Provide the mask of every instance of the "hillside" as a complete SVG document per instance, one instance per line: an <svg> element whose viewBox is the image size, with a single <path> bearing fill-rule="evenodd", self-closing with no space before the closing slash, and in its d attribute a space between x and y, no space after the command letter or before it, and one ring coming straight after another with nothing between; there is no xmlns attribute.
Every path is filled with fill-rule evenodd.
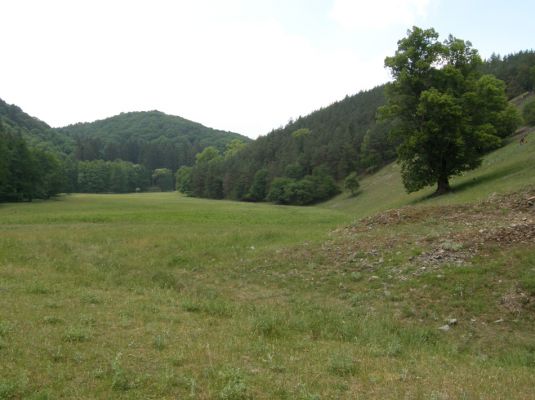
<svg viewBox="0 0 535 400"><path fill-rule="evenodd" d="M98 159L109 160L121 159L125 161L142 164L151 170L164 167L174 171L182 165L192 165L195 159L195 155L206 147L213 146L223 151L228 143L236 139L246 142L251 141L246 137L235 133L222 131L206 127L198 123L157 111L147 112L130 112L89 123L79 123L61 128L57 130L75 141L74 152L76 159L85 161Z"/></svg>
<svg viewBox="0 0 535 400"><path fill-rule="evenodd" d="M467 203L485 198L493 193L506 193L520 190L527 184L534 183L535 171L535 128L527 128L528 135L525 144L519 144L521 134L508 139L505 146L486 155L480 167L452 179L453 194L432 198L433 188L428 188L408 195L402 186L399 164L391 163L377 172L362 179L360 190L356 197L351 197L348 193L344 193L321 205L323 207L347 212L356 217L368 216L385 209L397 208L410 205L427 204L437 205Z"/></svg>
<svg viewBox="0 0 535 400"><path fill-rule="evenodd" d="M74 140L68 136L63 134L52 128L47 124L37 118L30 116L17 106L8 104L0 98L0 120L3 122L6 129L19 132L31 147L32 146L51 151L55 151L66 154L71 153L74 148Z"/></svg>
<svg viewBox="0 0 535 400"><path fill-rule="evenodd" d="M215 193L220 197L238 200L264 201L266 195L254 195L251 190L257 173L262 175L264 191L276 177L289 177L299 179L318 173L331 179L341 179L352 171L372 171L395 158L394 148L387 138L388 127L376 124L375 120L377 108L385 103L384 86L380 86L371 90L361 92L291 122L287 125L255 140L233 156L213 164L210 169L205 165L199 165L193 168L190 179L188 174L186 179L194 182L186 192L194 196L203 197L215 197L206 194ZM222 190L213 190L214 183L218 183Z"/></svg>
<svg viewBox="0 0 535 400"><path fill-rule="evenodd" d="M230 159L216 166L209 172L202 168L194 168L191 174L195 182L205 182L204 185L194 185L187 193L200 197L206 197L210 193L216 193L221 197L238 200L259 201L266 200L266 196L253 196L253 188L258 188L257 172L262 179L262 185L269 187L275 178L279 178L299 180L311 175L319 168L339 182L353 171L364 174L373 172L396 158L396 148L399 143L389 135L391 126L376 121L377 111L386 101L385 92L386 84L370 90L361 92L298 119L257 139ZM509 100L532 90L535 79L535 52L525 51L503 57L495 55L478 67L478 74L494 74L505 82L506 93ZM214 182L222 182L223 191L213 191L209 186ZM302 190L305 185L301 185L296 191ZM300 200L291 204L299 204L304 201ZM259 192L267 193L267 189Z"/></svg>

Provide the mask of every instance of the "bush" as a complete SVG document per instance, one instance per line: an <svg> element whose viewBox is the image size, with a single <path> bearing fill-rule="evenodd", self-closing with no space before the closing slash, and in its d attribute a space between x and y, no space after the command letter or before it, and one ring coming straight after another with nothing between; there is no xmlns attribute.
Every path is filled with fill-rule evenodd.
<svg viewBox="0 0 535 400"><path fill-rule="evenodd" d="M344 185L345 189L351 191L351 195L354 196L360 186L356 172L353 172L347 176L344 181Z"/></svg>
<svg viewBox="0 0 535 400"><path fill-rule="evenodd" d="M287 192L287 187L294 183L296 180L289 178L284 178L278 177L271 182L271 186L267 196L267 200L279 204L288 204L286 190Z"/></svg>
<svg viewBox="0 0 535 400"><path fill-rule="evenodd" d="M316 203L325 200L340 192L333 178L323 169L317 169L310 175L305 176L303 179L297 180L290 178L276 178L272 181L270 190L266 200L279 204L306 205Z"/></svg>

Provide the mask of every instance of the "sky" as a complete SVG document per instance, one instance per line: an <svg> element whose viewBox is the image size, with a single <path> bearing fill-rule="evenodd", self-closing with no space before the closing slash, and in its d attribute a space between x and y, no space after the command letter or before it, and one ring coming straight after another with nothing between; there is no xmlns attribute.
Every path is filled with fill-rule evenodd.
<svg viewBox="0 0 535 400"><path fill-rule="evenodd" d="M386 82L391 78L384 66L384 58L394 54L398 42L412 26L434 27L444 40L450 34L471 42L485 59L494 53L503 55L535 47L535 1L525 0L155 0L0 0L0 98L55 127L101 119L129 111L158 110L192 120L214 128L236 132L255 138L337 100Z"/></svg>

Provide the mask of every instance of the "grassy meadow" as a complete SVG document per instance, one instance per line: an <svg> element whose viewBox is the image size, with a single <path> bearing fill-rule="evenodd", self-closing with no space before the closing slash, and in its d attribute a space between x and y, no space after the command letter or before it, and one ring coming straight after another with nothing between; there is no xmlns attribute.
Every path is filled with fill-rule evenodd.
<svg viewBox="0 0 535 400"><path fill-rule="evenodd" d="M72 195L45 202L0 205L0 399L355 399L524 399L535 398L535 258L533 234L534 208L526 205L535 184L535 133L523 147L516 141L488 156L482 167L453 181L457 193L439 198L428 198L431 190L408 195L403 192L396 166L390 166L363 180L361 193L352 199L345 194L316 207L292 207L194 199L171 193L116 195ZM384 210L407 206L393 213Z"/></svg>

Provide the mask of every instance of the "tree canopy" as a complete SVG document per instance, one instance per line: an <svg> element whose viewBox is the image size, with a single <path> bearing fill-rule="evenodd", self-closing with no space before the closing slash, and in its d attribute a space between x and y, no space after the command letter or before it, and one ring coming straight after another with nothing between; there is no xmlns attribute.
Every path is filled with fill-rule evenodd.
<svg viewBox="0 0 535 400"><path fill-rule="evenodd" d="M504 83L491 75L481 75L480 68L482 61L476 49L472 48L471 43L451 36L443 42L438 41L439 34L433 29L424 30L415 26L398 44L398 48L394 56L385 58L385 65L392 73L395 81L387 88L387 105L381 109L381 116L392 123L392 133L399 139L398 160L401 165L403 182L408 192L416 191L428 185L437 184L437 195L450 191L449 178L478 166L485 151L499 146L501 139L513 132L518 123L518 113L507 101Z"/></svg>

